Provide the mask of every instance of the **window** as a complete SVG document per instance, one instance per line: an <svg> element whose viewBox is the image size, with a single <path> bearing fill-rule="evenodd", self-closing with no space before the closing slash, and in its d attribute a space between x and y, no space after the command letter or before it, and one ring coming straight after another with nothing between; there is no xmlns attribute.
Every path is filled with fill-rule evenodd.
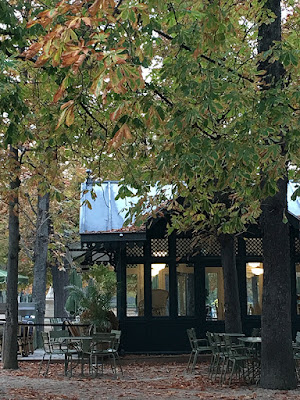
<svg viewBox="0 0 300 400"><path fill-rule="evenodd" d="M300 315L300 263L296 263L296 286L297 304L297 314Z"/></svg>
<svg viewBox="0 0 300 400"><path fill-rule="evenodd" d="M137 316L144 315L144 264L128 264L126 267L126 296L127 304L126 315L132 317Z"/></svg>
<svg viewBox="0 0 300 400"><path fill-rule="evenodd" d="M152 295L152 316L169 316L169 269L168 265L161 263L157 264L151 264L151 273Z"/></svg>
<svg viewBox="0 0 300 400"><path fill-rule="evenodd" d="M263 278L263 264L258 262L248 262L246 265L247 292L247 315L261 315L262 305Z"/></svg>
<svg viewBox="0 0 300 400"><path fill-rule="evenodd" d="M177 264L177 290L178 312L178 316L193 316L195 312L195 308L194 285L194 266L190 264Z"/></svg>
<svg viewBox="0 0 300 400"><path fill-rule="evenodd" d="M223 271L222 267L205 267L205 280L206 302L206 320L224 320L224 288Z"/></svg>

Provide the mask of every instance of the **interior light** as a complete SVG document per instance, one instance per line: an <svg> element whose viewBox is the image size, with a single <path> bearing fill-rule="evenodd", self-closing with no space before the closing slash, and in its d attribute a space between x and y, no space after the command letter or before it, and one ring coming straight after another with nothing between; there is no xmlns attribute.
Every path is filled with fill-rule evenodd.
<svg viewBox="0 0 300 400"><path fill-rule="evenodd" d="M250 269L252 274L257 276L262 275L264 271L262 265L262 263L258 262L250 262L246 264Z"/></svg>
<svg viewBox="0 0 300 400"><path fill-rule="evenodd" d="M160 271L163 270L166 266L166 264L151 264L151 276L153 277L159 274Z"/></svg>
<svg viewBox="0 0 300 400"><path fill-rule="evenodd" d="M258 267L256 268L252 268L251 271L254 275L258 276L263 274L264 271L263 268Z"/></svg>

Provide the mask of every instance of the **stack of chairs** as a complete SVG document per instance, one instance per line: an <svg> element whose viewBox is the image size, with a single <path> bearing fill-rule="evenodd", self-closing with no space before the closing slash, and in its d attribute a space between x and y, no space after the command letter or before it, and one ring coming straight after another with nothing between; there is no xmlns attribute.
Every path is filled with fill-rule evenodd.
<svg viewBox="0 0 300 400"><path fill-rule="evenodd" d="M209 372L209 377L214 380L219 379L220 383L224 384L228 382L229 386L231 384L234 376L236 376L239 380L241 379L253 381L255 368L254 369L255 358L251 350L242 344L238 344L234 342L231 336L222 335L215 333L207 332L207 336L212 352L212 357Z"/></svg>

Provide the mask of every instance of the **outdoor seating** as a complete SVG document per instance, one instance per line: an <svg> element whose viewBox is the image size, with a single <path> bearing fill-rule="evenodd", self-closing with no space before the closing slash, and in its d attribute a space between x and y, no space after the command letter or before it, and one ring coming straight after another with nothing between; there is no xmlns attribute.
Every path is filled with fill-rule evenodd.
<svg viewBox="0 0 300 400"><path fill-rule="evenodd" d="M61 330L62 326L63 326L63 322L62 318L50 318L50 324L53 324L53 330Z"/></svg>
<svg viewBox="0 0 300 400"><path fill-rule="evenodd" d="M218 370L220 359L220 353L217 342L215 341L214 334L211 332L207 332L206 336L207 336L209 346L210 346L212 353L211 361L209 369L209 376L212 380L214 375L216 376Z"/></svg>
<svg viewBox="0 0 300 400"><path fill-rule="evenodd" d="M32 324L34 323L28 323L28 338L27 336L28 344L28 352L29 354L33 354L34 352L34 344L35 332L36 330L34 325Z"/></svg>
<svg viewBox="0 0 300 400"><path fill-rule="evenodd" d="M99 365L101 365L101 374L103 374L103 370L104 360L107 359L110 361L111 367L114 374L117 375L117 364L118 362L121 373L123 374L122 368L119 361L119 357L117 349L118 345L118 340L116 340L116 333L99 333L92 336L92 339L90 344L89 349L82 354L82 359L88 358L89 362L89 373L94 377L98 375Z"/></svg>
<svg viewBox="0 0 300 400"><path fill-rule="evenodd" d="M153 289L152 292L152 315L155 316L163 316L167 315L167 304L169 296L169 292L167 290L161 289ZM144 314L144 299L143 299L139 301L138 310L139 316L143 316Z"/></svg>
<svg viewBox="0 0 300 400"><path fill-rule="evenodd" d="M236 346L232 341L232 337L224 335L225 351L225 358L224 369L222 373L222 383L226 383L226 378L227 372L229 375L229 386L235 373L239 380L242 376L245 380L246 377L250 377L251 372L250 368L252 369L253 358L252 354L248 353L246 346Z"/></svg>
<svg viewBox="0 0 300 400"><path fill-rule="evenodd" d="M80 336L81 333L79 327L75 325L70 321L66 320L65 323L65 325L70 333L70 335L76 337Z"/></svg>
<svg viewBox="0 0 300 400"><path fill-rule="evenodd" d="M187 367L187 372L194 372L197 360L199 354L204 353L210 353L212 352L211 348L208 343L207 339L197 339L196 334L196 332L194 328L189 328L191 329L187 329L187 333L191 348L191 351Z"/></svg>
<svg viewBox="0 0 300 400"><path fill-rule="evenodd" d="M18 327L17 344L18 342L18 353L22 356L28 356L29 352L29 329L28 325L23 324L19 324Z"/></svg>
<svg viewBox="0 0 300 400"><path fill-rule="evenodd" d="M43 344L44 354L40 364L39 371L39 375L41 372L42 366L45 359L48 355L48 360L47 364L46 369L43 375L45 376L48 374L49 368L53 355L64 355L64 367L65 375L72 375L72 366L73 356L77 355L77 361L81 351L73 346L69 346L66 342L65 344L63 338L60 343L58 340L51 340L49 332L41 332Z"/></svg>
<svg viewBox="0 0 300 400"><path fill-rule="evenodd" d="M52 345L53 348L61 348L62 344L62 338L70 337L69 336L69 331L67 330L55 330L49 332L50 341Z"/></svg>

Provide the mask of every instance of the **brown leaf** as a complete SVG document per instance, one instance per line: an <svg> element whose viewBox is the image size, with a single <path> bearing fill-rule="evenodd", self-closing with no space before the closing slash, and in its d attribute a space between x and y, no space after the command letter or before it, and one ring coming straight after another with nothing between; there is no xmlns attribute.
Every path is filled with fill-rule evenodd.
<svg viewBox="0 0 300 400"><path fill-rule="evenodd" d="M53 102L56 103L57 103L58 100L61 99L65 91L64 87L62 86L64 85L60 85L60 86L55 94L53 98Z"/></svg>
<svg viewBox="0 0 300 400"><path fill-rule="evenodd" d="M129 140L132 139L132 135L129 128L127 124L124 124L123 127L124 137Z"/></svg>
<svg viewBox="0 0 300 400"><path fill-rule="evenodd" d="M63 110L66 108L67 108L73 105L74 104L74 100L69 100L69 101L63 104L60 109Z"/></svg>
<svg viewBox="0 0 300 400"><path fill-rule="evenodd" d="M30 59L37 54L37 52L41 49L42 45L40 42L35 42L37 43L32 44L28 49L21 54L21 55L27 57L25 58Z"/></svg>
<svg viewBox="0 0 300 400"><path fill-rule="evenodd" d="M78 72L79 68L82 64L86 57L86 54L81 54L78 58L76 62L73 65L72 69L75 74Z"/></svg>
<svg viewBox="0 0 300 400"><path fill-rule="evenodd" d="M101 0L96 0L88 10L92 17L95 16L99 9L100 8Z"/></svg>
<svg viewBox="0 0 300 400"><path fill-rule="evenodd" d="M82 21L88 26L92 26L92 22L90 18L88 17L82 17Z"/></svg>
<svg viewBox="0 0 300 400"><path fill-rule="evenodd" d="M77 62L79 58L80 49L78 48L77 50L69 52L66 52L62 53L61 58L61 66L64 67L69 66Z"/></svg>
<svg viewBox="0 0 300 400"><path fill-rule="evenodd" d="M72 19L71 20L68 25L69 30L70 29L74 29L72 28L78 29L80 26L81 22L81 18L80 17L76 17Z"/></svg>

